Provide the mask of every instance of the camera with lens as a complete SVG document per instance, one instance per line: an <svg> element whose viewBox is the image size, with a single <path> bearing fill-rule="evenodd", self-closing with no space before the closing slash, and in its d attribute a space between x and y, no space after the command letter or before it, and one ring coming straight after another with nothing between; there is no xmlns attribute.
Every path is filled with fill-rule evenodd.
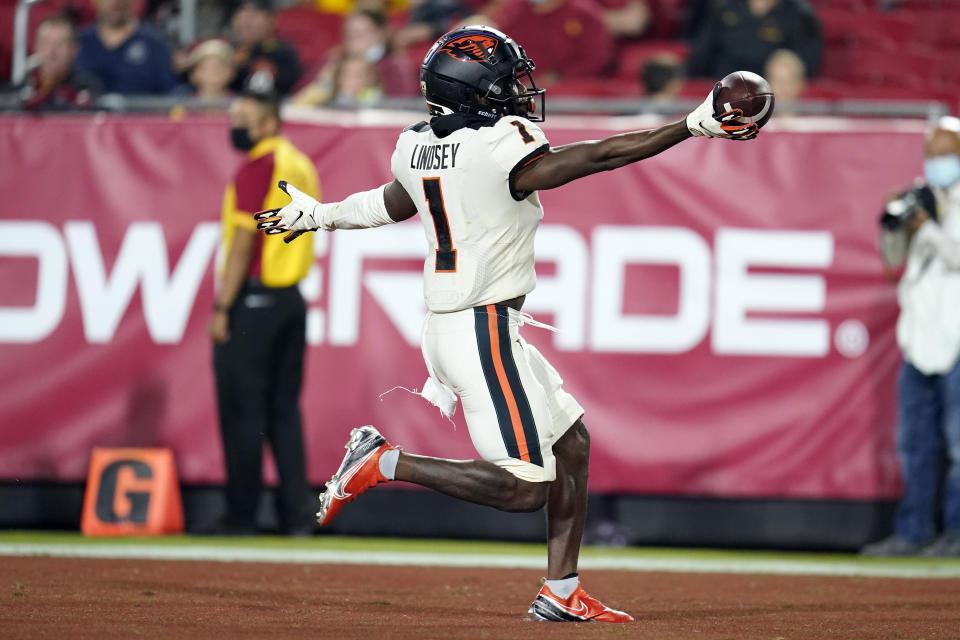
<svg viewBox="0 0 960 640"><path fill-rule="evenodd" d="M923 211L933 220L937 220L938 207L936 197L930 186L925 183L918 181L913 187L898 194L886 204L880 219L879 249L885 265L889 268L896 268L903 264L906 259L911 235L906 227Z"/></svg>
<svg viewBox="0 0 960 640"><path fill-rule="evenodd" d="M931 188L925 183L918 183L908 190L901 193L887 203L879 220L881 228L887 231L896 231L901 229L916 217L921 210L925 211L932 219L936 219L937 204L935 195Z"/></svg>

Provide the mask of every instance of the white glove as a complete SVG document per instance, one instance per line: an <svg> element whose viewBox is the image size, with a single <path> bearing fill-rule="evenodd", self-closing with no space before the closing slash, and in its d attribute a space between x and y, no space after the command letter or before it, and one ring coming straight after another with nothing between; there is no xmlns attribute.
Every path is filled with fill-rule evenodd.
<svg viewBox="0 0 960 640"><path fill-rule="evenodd" d="M734 109L715 116L714 107L715 96L721 86L719 81L704 101L692 112L686 117L686 125L692 135L697 136L715 137L739 140L747 140L755 138L760 129L755 123L741 123L737 119L743 115L742 109Z"/></svg>
<svg viewBox="0 0 960 640"><path fill-rule="evenodd" d="M324 226L322 219L322 205L318 201L302 192L284 180L280 180L277 186L291 197L291 202L281 208L266 210L255 214L254 218L258 221L257 228L263 230L267 235L272 235L285 233L284 242L288 243L308 231L314 231Z"/></svg>

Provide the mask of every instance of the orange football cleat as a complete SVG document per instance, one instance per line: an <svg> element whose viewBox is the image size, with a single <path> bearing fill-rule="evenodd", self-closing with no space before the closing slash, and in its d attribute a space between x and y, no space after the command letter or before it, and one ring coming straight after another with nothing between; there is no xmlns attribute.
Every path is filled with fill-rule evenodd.
<svg viewBox="0 0 960 640"><path fill-rule="evenodd" d="M563 599L553 593L547 586L543 585L538 593L536 598L528 610L528 616L533 620L549 622L587 622L591 621L617 623L631 622L635 619L627 613L609 608L596 599L590 596L579 586L567 599Z"/></svg>
<svg viewBox="0 0 960 640"><path fill-rule="evenodd" d="M316 514L319 525L327 525L335 518L343 504L352 501L358 495L377 484L389 480L379 471L379 460L384 451L394 449L374 427L370 425L352 429L349 440L345 447L347 452L337 473L327 482L325 491L320 494L320 511Z"/></svg>

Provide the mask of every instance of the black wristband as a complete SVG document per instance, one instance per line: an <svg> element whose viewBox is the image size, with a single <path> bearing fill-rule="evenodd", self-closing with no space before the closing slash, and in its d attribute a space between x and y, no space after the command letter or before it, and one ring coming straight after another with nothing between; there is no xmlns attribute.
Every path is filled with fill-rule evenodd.
<svg viewBox="0 0 960 640"><path fill-rule="evenodd" d="M227 312L230 310L230 306L226 306L222 305L219 303L215 302L214 304L214 308L215 312Z"/></svg>

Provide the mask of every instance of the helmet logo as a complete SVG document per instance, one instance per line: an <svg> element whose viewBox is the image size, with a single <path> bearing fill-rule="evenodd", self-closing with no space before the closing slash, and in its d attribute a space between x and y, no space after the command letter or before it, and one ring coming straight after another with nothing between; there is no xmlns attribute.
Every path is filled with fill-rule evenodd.
<svg viewBox="0 0 960 640"><path fill-rule="evenodd" d="M499 43L498 39L482 34L469 34L454 39L444 44L440 50L459 60L468 61L483 61L489 59L495 51Z"/></svg>

